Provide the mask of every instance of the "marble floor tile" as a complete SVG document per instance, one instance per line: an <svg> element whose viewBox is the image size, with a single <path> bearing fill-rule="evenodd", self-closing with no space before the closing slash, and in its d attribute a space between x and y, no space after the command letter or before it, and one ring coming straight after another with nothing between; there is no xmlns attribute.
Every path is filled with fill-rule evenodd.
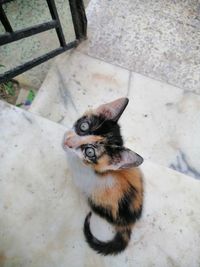
<svg viewBox="0 0 200 267"><path fill-rule="evenodd" d="M200 197L200 182L172 170L145 161L142 167L145 178L145 196L143 218L135 225L130 244L125 252L117 256L102 257L90 249L83 238L82 229L85 216L89 209L84 200L74 186L67 164L65 153L61 146L61 141L65 131L65 127L20 109L8 105L0 101L0 224L0 266L43 267L61 267L68 266L73 267L114 266L118 267L133 266L147 267L151 266L162 267L176 266L187 267L200 267L200 211L199 207ZM99 236L111 231L109 226L93 215L91 225Z"/></svg>
<svg viewBox="0 0 200 267"><path fill-rule="evenodd" d="M78 116L93 106L97 106L111 99L127 95L130 75L129 71L96 59L75 51L71 53L67 53L58 58L52 69L50 71L35 99L30 110L35 113L62 124L70 126L74 123Z"/></svg>
<svg viewBox="0 0 200 267"><path fill-rule="evenodd" d="M200 179L200 119L200 96L194 94L143 76L138 74L133 73L131 79L131 84L129 94L130 103L121 120L122 127L127 143L131 142L133 144L133 148L140 153L147 159L149 159L156 163L166 166L168 166L186 174Z"/></svg>
<svg viewBox="0 0 200 267"><path fill-rule="evenodd" d="M189 1L166 1L162 0L154 1L138 1L127 0L113 1L98 1L92 0L88 8L88 39L79 49L88 54L114 64L118 65L149 77L163 81L199 94L200 92L200 55L199 51L200 35L199 11L200 9L199 2L195 0Z"/></svg>

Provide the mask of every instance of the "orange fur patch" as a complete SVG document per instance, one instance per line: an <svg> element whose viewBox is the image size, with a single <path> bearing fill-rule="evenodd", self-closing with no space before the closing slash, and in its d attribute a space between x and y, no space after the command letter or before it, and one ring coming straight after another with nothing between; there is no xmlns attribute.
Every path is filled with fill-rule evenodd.
<svg viewBox="0 0 200 267"><path fill-rule="evenodd" d="M109 161L110 159L108 155L106 154L103 155L103 156L98 159L98 163L93 166L93 167L95 171L100 173L104 171L105 171L106 167L109 165Z"/></svg>
<svg viewBox="0 0 200 267"><path fill-rule="evenodd" d="M137 191L137 193L133 201L132 206L133 212L134 210L138 210L140 209L143 202L143 188L142 175L139 169L140 168L134 168L132 169L123 170L115 171L109 171L100 175L100 179L105 179L109 177L107 176L111 176L114 178L115 182L113 186L108 188L102 189L98 189L94 192L92 196L92 200L102 206L111 208L113 217L115 218L117 214L118 208L118 202L124 195L128 190L130 186L130 183ZM101 165L102 163L101 168L106 162L107 158L106 157L102 160Z"/></svg>
<svg viewBox="0 0 200 267"><path fill-rule="evenodd" d="M76 148L82 145L86 144L90 144L98 142L103 140L104 138L100 136L92 135L80 136L75 133L75 131L71 131L67 132L66 138L65 145L68 145L70 142L70 145L74 148Z"/></svg>
<svg viewBox="0 0 200 267"><path fill-rule="evenodd" d="M131 230L133 226L133 224L128 224L130 225L122 226L115 226L116 231L120 231L119 232L126 230Z"/></svg>
<svg viewBox="0 0 200 267"><path fill-rule="evenodd" d="M138 210L140 209L143 202L143 185L142 174L139 168L135 168L128 170L124 170L124 175L129 182L137 191L137 193L133 201L132 206L132 210Z"/></svg>

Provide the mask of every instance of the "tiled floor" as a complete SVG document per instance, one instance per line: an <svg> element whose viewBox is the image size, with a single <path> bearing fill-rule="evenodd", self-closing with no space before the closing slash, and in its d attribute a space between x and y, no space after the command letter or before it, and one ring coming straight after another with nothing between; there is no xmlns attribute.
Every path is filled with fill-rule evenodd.
<svg viewBox="0 0 200 267"><path fill-rule="evenodd" d="M134 146L133 149L137 151L147 159L149 159L156 163L173 168L179 171L199 179L200 177L200 159L199 157L200 145L199 141L200 137L200 96L182 89L160 82L115 66L74 51L59 58L56 64L49 74L38 95L32 105L31 111L70 128L77 118L87 109L119 97L129 95L130 102L121 120L122 127L126 142Z"/></svg>
<svg viewBox="0 0 200 267"><path fill-rule="evenodd" d="M88 10L89 37L87 43L83 44L82 49L85 53L142 74L200 94L200 18L200 5L198 0L188 0L184 1L178 0L174 1L168 0L146 0L136 0L102 1L94 0L90 2Z"/></svg>
<svg viewBox="0 0 200 267"><path fill-rule="evenodd" d="M43 267L59 267L63 266L78 267L105 267L112 266L121 267L134 266L147 267L151 266L160 267L178 266L185 267L189 266L200 267L200 237L199 232L200 211L199 207L200 197L200 182L177 172L151 163L147 161L141 166L145 177L145 197L143 218L135 225L130 244L125 252L117 256L102 257L90 249L86 243L82 231L84 219L89 209L83 196L75 189L61 143L65 131L65 127L6 104L0 101L0 156L1 160L0 179L0 266ZM108 225L93 214L91 221L91 227L96 236L103 236L105 241L112 234ZM134 145L130 139L130 146Z"/></svg>

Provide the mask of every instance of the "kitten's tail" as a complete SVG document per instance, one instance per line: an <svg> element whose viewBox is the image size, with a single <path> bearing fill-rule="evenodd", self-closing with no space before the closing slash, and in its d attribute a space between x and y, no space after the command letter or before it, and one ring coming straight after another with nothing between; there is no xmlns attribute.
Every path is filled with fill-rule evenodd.
<svg viewBox="0 0 200 267"><path fill-rule="evenodd" d="M101 241L94 237L90 229L90 219L92 214L93 213L89 212L85 219L84 228L84 233L86 240L91 248L101 254L106 255L112 254L113 255L117 254L123 251L127 246L129 242L131 235L131 229L127 228L123 228L117 231L113 239L107 242Z"/></svg>

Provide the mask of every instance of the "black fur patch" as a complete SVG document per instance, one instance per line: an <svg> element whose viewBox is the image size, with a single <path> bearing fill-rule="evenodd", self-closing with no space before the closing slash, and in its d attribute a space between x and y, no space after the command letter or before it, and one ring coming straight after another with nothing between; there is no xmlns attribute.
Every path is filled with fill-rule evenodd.
<svg viewBox="0 0 200 267"><path fill-rule="evenodd" d="M133 211L131 208L131 206L134 201L136 194L138 194L137 190L131 185L130 184L129 190L124 194L123 198L120 199L118 203L118 211L117 222L116 220L117 225L126 225L132 223L133 223L141 217L142 211L142 203L141 206L138 210Z"/></svg>
<svg viewBox="0 0 200 267"><path fill-rule="evenodd" d="M136 195L137 194L138 194L137 190L131 185L130 185L129 189L118 202L118 208L117 217L113 218L111 210L107 207L105 207L101 205L96 205L89 197L88 202L92 210L101 217L105 219L110 223L114 225L123 226L130 225L128 224L134 223L141 217L142 211L142 203L141 206L138 210L132 210L131 207L132 204Z"/></svg>
<svg viewBox="0 0 200 267"><path fill-rule="evenodd" d="M88 202L92 210L101 217L107 220L108 222L113 224L115 220L114 219L112 215L111 209L103 207L102 205L97 205L90 199L92 198L88 198Z"/></svg>
<svg viewBox="0 0 200 267"><path fill-rule="evenodd" d="M92 134L95 135L103 136L105 139L105 144L104 142L105 149L108 155L112 156L117 151L123 146L123 141L120 130L120 126L115 122L111 120L106 120L102 117L101 116L97 117L98 116L92 116L92 120L95 121L95 125L99 125L95 128L92 128Z"/></svg>
<svg viewBox="0 0 200 267"><path fill-rule="evenodd" d="M74 126L75 128L76 133L81 136L82 135L96 135L104 137L105 140L102 145L103 145L107 154L112 157L113 156L117 154L115 153L119 154L123 146L123 140L120 131L120 127L116 121L106 119L102 116L91 115L90 117L84 116L78 120L77 121ZM82 132L80 128L81 123L85 122L85 121L89 123L90 127L89 127L88 131Z"/></svg>

